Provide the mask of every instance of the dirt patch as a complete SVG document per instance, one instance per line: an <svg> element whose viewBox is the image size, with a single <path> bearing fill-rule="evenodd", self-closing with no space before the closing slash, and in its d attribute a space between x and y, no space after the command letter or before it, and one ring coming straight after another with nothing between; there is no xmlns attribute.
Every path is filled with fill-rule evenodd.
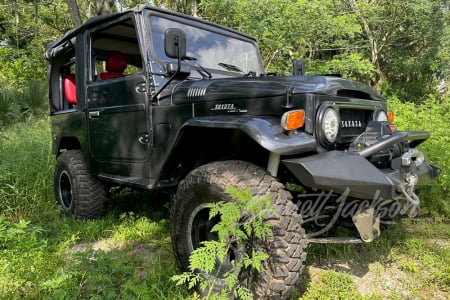
<svg viewBox="0 0 450 300"><path fill-rule="evenodd" d="M68 253L77 253L84 252L91 249L95 251L100 251L109 252L116 249L120 250L124 247L124 243L118 243L117 241L110 238L105 238L107 239L102 239L94 242L78 244L74 246L68 250Z"/></svg>
<svg viewBox="0 0 450 300"><path fill-rule="evenodd" d="M437 247L445 249L450 249L450 242L449 240L441 239L430 239L429 241L428 239L428 244L433 247Z"/></svg>
<svg viewBox="0 0 450 300"><path fill-rule="evenodd" d="M71 254L85 252L89 250L97 251L110 252L116 250L123 252L123 255L138 258L145 258L152 257L158 254L164 253L167 256L171 254L166 250L151 244L152 243L135 243L129 244L122 242L109 238L105 238L95 242L85 243L75 245L68 250L67 252Z"/></svg>
<svg viewBox="0 0 450 300"><path fill-rule="evenodd" d="M430 299L443 300L450 299L450 293L443 291L434 289L430 287L422 290L419 287L425 283L418 284L419 279L416 273L405 270L402 266L393 264L389 265L383 265L377 261L366 265L355 263L351 260L346 264L340 263L330 260L321 264L314 264L306 268L311 280L310 285L314 285L317 281L321 274L331 270L348 274L354 283L359 292L363 296L372 296L383 299Z"/></svg>

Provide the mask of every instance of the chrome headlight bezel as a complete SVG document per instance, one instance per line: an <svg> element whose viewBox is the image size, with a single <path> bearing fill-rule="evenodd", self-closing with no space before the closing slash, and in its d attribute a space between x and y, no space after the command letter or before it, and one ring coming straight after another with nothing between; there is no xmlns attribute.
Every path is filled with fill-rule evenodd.
<svg viewBox="0 0 450 300"><path fill-rule="evenodd" d="M339 136L340 124L340 115L338 110L331 106L323 106L319 111L317 118L317 122L316 131L318 142L324 147L328 149L332 149L334 147Z"/></svg>
<svg viewBox="0 0 450 300"><path fill-rule="evenodd" d="M338 112L334 109L330 107L325 110L325 111L323 115L321 127L325 138L329 143L335 143L338 136L339 130L339 116Z"/></svg>

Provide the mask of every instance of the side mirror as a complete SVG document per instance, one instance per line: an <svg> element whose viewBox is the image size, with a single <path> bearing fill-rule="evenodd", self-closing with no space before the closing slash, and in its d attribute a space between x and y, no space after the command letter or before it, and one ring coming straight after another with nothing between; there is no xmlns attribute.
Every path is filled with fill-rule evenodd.
<svg viewBox="0 0 450 300"><path fill-rule="evenodd" d="M186 55L186 37L185 33L181 30L176 28L170 28L165 31L164 36L164 43L165 53L168 58L177 58L177 64L176 69L173 63L169 63L166 67L168 75L172 76L164 83L164 84L156 93L152 95L152 99L156 99L161 92L174 80L176 76L180 75L189 75L190 73L189 68L182 67L182 60Z"/></svg>
<svg viewBox="0 0 450 300"><path fill-rule="evenodd" d="M170 28L165 31L164 38L164 43L165 53L167 57L180 59L186 56L186 36L184 32L180 29L174 28Z"/></svg>

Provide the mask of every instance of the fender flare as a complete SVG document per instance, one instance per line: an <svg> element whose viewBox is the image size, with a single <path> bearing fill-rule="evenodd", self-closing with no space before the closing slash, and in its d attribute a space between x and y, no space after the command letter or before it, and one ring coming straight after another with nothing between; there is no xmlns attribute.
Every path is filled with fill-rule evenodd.
<svg viewBox="0 0 450 300"><path fill-rule="evenodd" d="M218 117L199 117L191 119L184 123L179 133L178 140L182 134L183 129L189 127L217 128L228 129L240 129L257 143L270 152L282 155L294 155L316 150L317 144L314 137L303 132L292 132L288 135L281 126L279 118L274 117L230 116L222 116ZM174 145L178 143L176 141Z"/></svg>

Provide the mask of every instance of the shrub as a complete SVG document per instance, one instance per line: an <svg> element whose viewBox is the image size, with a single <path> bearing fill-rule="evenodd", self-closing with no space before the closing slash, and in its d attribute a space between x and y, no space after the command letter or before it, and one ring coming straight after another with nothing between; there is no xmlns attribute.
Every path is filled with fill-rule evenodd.
<svg viewBox="0 0 450 300"><path fill-rule="evenodd" d="M13 299L21 294L23 295L30 291L40 277L49 275L54 257L46 253L47 245L47 241L41 238L42 229L30 226L30 222L22 220L16 223L6 220L0 216L0 263L2 267L0 271L0 298L5 299Z"/></svg>
<svg viewBox="0 0 450 300"><path fill-rule="evenodd" d="M25 85L21 94L20 103L21 108L25 115L30 116L38 116L43 115L47 108L46 98L47 92L46 88L42 84L42 83L36 80L29 80Z"/></svg>
<svg viewBox="0 0 450 300"><path fill-rule="evenodd" d="M401 102L398 98L393 97L388 100L389 107L395 114L395 124L399 130L425 130L431 132L431 137L420 146L434 164L440 167L443 171L433 183L422 189L421 193L422 207L425 213L433 215L441 215L445 217L450 217L450 205L447 200L450 195L450 176L447 171L450 170L450 150L446 146L450 144L450 135L448 132L450 121L450 97L440 99L430 95L423 103L418 105L410 102Z"/></svg>
<svg viewBox="0 0 450 300"><path fill-rule="evenodd" d="M16 123L16 122L26 120L32 117L40 117L44 115L47 110L46 95L47 97L47 90L43 84L36 80L30 80L22 87L18 89L4 88L0 89L0 129L3 129Z"/></svg>

